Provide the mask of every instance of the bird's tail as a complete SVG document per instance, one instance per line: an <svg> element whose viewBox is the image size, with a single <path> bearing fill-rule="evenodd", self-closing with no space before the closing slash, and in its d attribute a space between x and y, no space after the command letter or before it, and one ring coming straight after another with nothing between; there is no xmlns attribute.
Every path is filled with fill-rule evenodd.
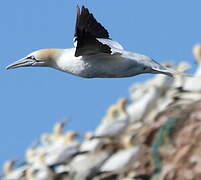
<svg viewBox="0 0 201 180"><path fill-rule="evenodd" d="M191 78L196 76L189 74L181 72L179 72L173 69L167 67L163 67L163 68L156 69L152 69L157 73L159 73L167 75L171 77L180 76L191 77Z"/></svg>

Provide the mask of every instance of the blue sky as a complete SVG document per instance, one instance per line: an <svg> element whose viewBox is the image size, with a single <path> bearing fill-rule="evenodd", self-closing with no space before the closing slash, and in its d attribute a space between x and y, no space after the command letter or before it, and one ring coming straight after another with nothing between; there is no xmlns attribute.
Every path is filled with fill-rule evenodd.
<svg viewBox="0 0 201 180"><path fill-rule="evenodd" d="M152 1L142 0L126 0L122 1L112 0L100 0L102 1L88 0L77 1L71 0L22 0L14 1L9 0L0 2L0 50L0 133L0 166L7 159L22 157L27 147L44 132L49 132L56 121L68 118L71 120L67 129L73 129L81 133L94 129L101 119L109 106L122 96L129 96L128 89L133 83L148 79L152 75L142 75L130 78L122 79L84 79L63 73L52 69L44 68L24 68L6 71L3 67L35 50L42 48L68 48L72 47L72 41L74 30L76 5L86 5L95 16L109 31L112 39L119 41L127 50L145 54L152 57L159 62L170 60L177 62L182 60L186 60L194 64L193 56L191 52L192 46L196 43L201 42L201 25L200 21L201 13L201 1L197 0L192 1L174 0L165 1L157 0Z"/></svg>

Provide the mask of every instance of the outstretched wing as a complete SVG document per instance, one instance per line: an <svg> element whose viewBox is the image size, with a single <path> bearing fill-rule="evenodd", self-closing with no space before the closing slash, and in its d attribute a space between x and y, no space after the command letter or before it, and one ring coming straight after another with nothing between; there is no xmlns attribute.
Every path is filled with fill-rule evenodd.
<svg viewBox="0 0 201 180"><path fill-rule="evenodd" d="M111 54L113 53L113 49L111 48L119 49L119 47L123 47L118 43L111 40L110 40L108 31L98 22L96 20L93 15L93 14L90 13L88 9L83 6L81 10L81 12L79 7L77 7L77 15L75 31L74 38L74 44L76 48L75 54L76 58L77 56L88 55L92 55L100 53L107 53ZM116 47L111 47L114 46Z"/></svg>

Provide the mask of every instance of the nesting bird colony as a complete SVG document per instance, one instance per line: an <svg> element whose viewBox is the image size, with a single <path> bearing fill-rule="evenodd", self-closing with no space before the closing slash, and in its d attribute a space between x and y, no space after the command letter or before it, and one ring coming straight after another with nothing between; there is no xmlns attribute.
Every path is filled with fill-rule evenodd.
<svg viewBox="0 0 201 180"><path fill-rule="evenodd" d="M201 135L201 45L196 45L193 49L193 53L197 62L197 69L193 78L181 76L173 78L160 74L145 82L136 84L130 88L130 99L120 98L117 103L109 107L108 111L94 132L88 132L82 137L77 133L73 131L64 132L64 122L58 122L54 127L52 133L48 133L41 135L39 143L27 149L25 162L20 165L16 161L12 160L5 162L3 170L2 180L105 180L128 180L137 179L164 180L201 179L201 143L200 139ZM182 62L176 65L168 64L178 71L185 72L191 67L187 62Z"/></svg>

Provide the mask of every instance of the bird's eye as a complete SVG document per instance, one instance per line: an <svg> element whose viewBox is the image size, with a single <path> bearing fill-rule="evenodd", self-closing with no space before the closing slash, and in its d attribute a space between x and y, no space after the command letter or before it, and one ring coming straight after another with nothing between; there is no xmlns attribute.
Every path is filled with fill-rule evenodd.
<svg viewBox="0 0 201 180"><path fill-rule="evenodd" d="M33 55L31 57L30 55L27 59L37 60L36 59Z"/></svg>

